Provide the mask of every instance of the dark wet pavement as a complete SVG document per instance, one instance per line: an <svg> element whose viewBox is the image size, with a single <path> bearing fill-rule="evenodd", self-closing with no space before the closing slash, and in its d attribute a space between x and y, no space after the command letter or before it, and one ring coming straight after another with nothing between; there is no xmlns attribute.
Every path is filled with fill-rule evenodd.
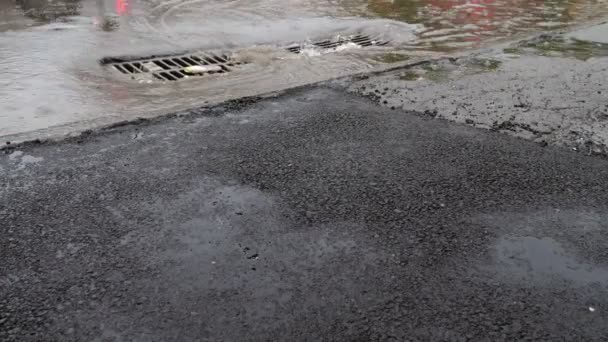
<svg viewBox="0 0 608 342"><path fill-rule="evenodd" d="M450 341L604 341L608 335L608 259L606 247L608 161L427 117L422 113L385 109L363 98L328 88L310 87L264 99L249 99L164 120L115 128L56 143L22 145L0 156L0 320L2 341L130 341L339 340L392 341L415 340Z"/></svg>
<svg viewBox="0 0 608 342"><path fill-rule="evenodd" d="M11 0L0 3L0 68L4 76L0 82L0 136L13 139L15 134L33 132L26 138L43 138L57 132L63 134L141 116L153 116L223 100L278 90L369 70L387 61L382 56L396 51L414 56L425 56L479 46L486 42L520 33L562 27L603 16L607 6L601 1L484 1L478 2L434 1L290 0L227 1L103 0ZM98 64L100 57L121 55L145 55L187 50L193 48L238 50L254 61L248 69L222 77L184 84L142 84L123 79ZM370 52L356 50L318 56L287 56L276 48L288 43L303 42L321 36L331 36L359 30L372 35L380 35L391 41L391 47Z"/></svg>

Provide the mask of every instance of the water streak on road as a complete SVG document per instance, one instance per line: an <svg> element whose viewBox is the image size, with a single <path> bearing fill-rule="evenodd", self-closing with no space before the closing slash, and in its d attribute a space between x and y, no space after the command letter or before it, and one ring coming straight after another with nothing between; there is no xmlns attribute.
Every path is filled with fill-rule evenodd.
<svg viewBox="0 0 608 342"><path fill-rule="evenodd" d="M606 7L603 1L551 1L476 0L472 1L402 0L215 0L12 0L0 2L0 66L3 76L0 82L0 136L105 118L111 121L132 118L143 113L149 115L239 96L315 81L364 70L374 65L364 51L358 49L316 57L289 54L277 48L286 44L347 32L362 32L393 41L392 49L421 54L474 46L487 39L507 36L521 31L559 27L603 14ZM97 64L100 57L117 55L142 55L184 50L192 48L240 50L240 56L254 62L239 72L210 78L203 82L179 82L171 84L144 84L120 79ZM387 53L386 49L372 49L372 53Z"/></svg>

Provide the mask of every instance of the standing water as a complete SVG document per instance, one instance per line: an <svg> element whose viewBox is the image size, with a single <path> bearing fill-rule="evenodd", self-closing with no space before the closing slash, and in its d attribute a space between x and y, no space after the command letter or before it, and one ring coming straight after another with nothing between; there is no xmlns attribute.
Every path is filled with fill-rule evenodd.
<svg viewBox="0 0 608 342"><path fill-rule="evenodd" d="M158 114L233 97L274 90L365 70L375 65L363 52L353 49L316 57L312 54L291 54L280 48L289 44L356 32L391 41L390 47L371 49L369 53L398 52L421 55L474 47L489 40L508 37L518 33L558 28L605 15L608 10L604 0L530 0L214 0L0 0L0 66L3 76L0 81L0 135L8 139L10 135L33 131L39 136L49 127L71 129L136 117ZM249 66L238 72L208 78L204 81L144 84L122 79L99 65L99 59L108 56L139 55L179 52L195 48L236 52Z"/></svg>

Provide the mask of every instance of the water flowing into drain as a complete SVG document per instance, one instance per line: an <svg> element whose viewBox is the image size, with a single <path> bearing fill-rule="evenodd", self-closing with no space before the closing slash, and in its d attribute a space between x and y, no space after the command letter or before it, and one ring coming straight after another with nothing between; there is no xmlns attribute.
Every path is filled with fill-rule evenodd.
<svg viewBox="0 0 608 342"><path fill-rule="evenodd" d="M131 77L136 80L145 81L150 81L154 78L163 81L175 81L193 76L201 76L231 72L233 67L243 64L242 62L235 61L227 54L198 51L176 55L168 55L144 57L120 58L111 57L103 58L100 63Z"/></svg>
<svg viewBox="0 0 608 342"><path fill-rule="evenodd" d="M312 43L312 46L319 48L328 50L333 49L345 44L352 43L362 47L377 46L384 46L389 44L389 42L381 39L371 37L367 35L363 34L354 34L356 35L344 36L339 36L334 39L329 39ZM295 44L286 48L289 52L296 53L301 53L303 49L303 44Z"/></svg>
<svg viewBox="0 0 608 342"><path fill-rule="evenodd" d="M224 52L195 51L193 52L183 52L172 54L155 55L146 57L105 57L100 60L100 64L140 82L150 83L154 80L167 81L176 81L193 77L227 73L248 62L234 59L232 54ZM326 53L340 51L340 47L355 46L359 48L363 47L384 46L388 45L389 41L376 38L360 33L345 35L339 35L330 39L324 39L304 44L295 44L282 48L288 52L295 53L304 53L309 46Z"/></svg>

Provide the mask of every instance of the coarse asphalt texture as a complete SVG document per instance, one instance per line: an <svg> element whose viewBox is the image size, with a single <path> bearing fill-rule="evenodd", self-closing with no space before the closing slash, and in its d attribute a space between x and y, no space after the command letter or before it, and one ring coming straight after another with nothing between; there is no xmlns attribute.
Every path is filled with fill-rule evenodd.
<svg viewBox="0 0 608 342"><path fill-rule="evenodd" d="M311 86L256 100L231 103L211 109L197 110L155 122L124 126L60 142L18 146L0 155L0 340L5 341L550 341L604 341L608 339L608 160L584 155L406 111L385 109L361 97L328 87Z"/></svg>

